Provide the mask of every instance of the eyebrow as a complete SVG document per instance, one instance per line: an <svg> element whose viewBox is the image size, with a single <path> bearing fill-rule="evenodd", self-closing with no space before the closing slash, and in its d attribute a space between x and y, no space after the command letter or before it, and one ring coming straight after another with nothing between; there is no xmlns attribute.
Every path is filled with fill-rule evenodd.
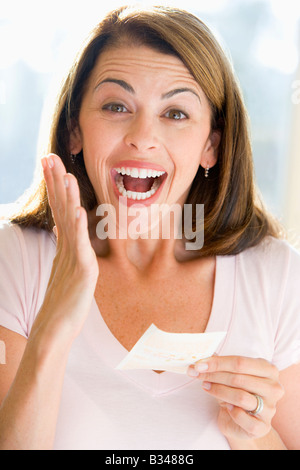
<svg viewBox="0 0 300 470"><path fill-rule="evenodd" d="M107 78L102 81L95 87L95 91L97 91L100 86L105 83L114 83L122 87L123 89L132 94L135 94L135 91L132 86L127 83L126 81L120 79L108 78ZM201 104L201 102L200 98L198 94L198 93L191 88L185 87L183 88L178 88L170 91L162 95L162 99L167 99L171 98L176 95L182 93L189 92L196 96L198 99Z"/></svg>
<svg viewBox="0 0 300 470"><path fill-rule="evenodd" d="M127 82L123 80L111 78L107 78L102 81L96 86L94 91L97 91L100 86L105 83L114 83L120 86L132 94L135 94L135 92L133 88Z"/></svg>
<svg viewBox="0 0 300 470"><path fill-rule="evenodd" d="M198 99L201 104L201 101L199 95L191 88L187 88L187 87L185 88L180 88L172 90L168 92L163 95L162 96L163 99L168 99L178 94L182 93L189 92L195 95Z"/></svg>

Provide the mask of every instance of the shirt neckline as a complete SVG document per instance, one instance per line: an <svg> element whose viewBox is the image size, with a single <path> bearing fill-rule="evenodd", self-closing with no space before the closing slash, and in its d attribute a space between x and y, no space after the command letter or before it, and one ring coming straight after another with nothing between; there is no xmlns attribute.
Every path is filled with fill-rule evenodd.
<svg viewBox="0 0 300 470"><path fill-rule="evenodd" d="M150 393L154 395L164 395L172 392L189 384L195 380L187 375L178 374L166 371L160 374L150 370L116 370L115 368L128 353L128 352L112 333L106 324L99 309L95 298L93 298L91 310L83 328L82 333L96 353L115 374L120 374L126 379ZM213 302L210 317L205 332L222 331L228 332L230 327L234 311L235 283L235 277L236 263L235 256L216 256L216 270ZM216 354L221 354L222 349L226 339L226 337L216 352Z"/></svg>

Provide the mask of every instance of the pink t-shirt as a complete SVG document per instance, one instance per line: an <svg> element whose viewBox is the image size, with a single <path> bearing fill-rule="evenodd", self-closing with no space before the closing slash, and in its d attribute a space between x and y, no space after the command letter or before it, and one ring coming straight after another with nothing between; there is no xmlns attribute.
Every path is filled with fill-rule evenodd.
<svg viewBox="0 0 300 470"><path fill-rule="evenodd" d="M72 346L65 374L54 449L92 450L97 449L118 450L229 450L229 444L217 428L218 404L216 400L203 391L199 380L178 374L166 372L160 374L147 370L120 371L114 368L128 354L107 327L94 300L89 316L80 334ZM285 242L269 238L257 247L249 249L236 256L217 257L214 299L211 315L206 331L228 331L227 336L217 352L221 355L239 355L265 358L283 369L300 360L300 255ZM55 236L35 229L23 229L3 222L0 226L0 325L28 337L36 315L43 301L55 252Z"/></svg>

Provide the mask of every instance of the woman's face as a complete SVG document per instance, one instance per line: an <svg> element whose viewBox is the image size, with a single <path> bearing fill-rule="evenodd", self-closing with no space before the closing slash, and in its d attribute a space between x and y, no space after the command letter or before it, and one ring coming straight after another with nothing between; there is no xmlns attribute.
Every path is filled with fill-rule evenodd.
<svg viewBox="0 0 300 470"><path fill-rule="evenodd" d="M174 56L159 53L148 47L142 46L130 47L111 48L101 54L91 74L83 100L79 118L79 127L71 136L71 153L79 153L82 148L87 172L95 191L98 203L109 203L117 207L121 195L125 197L128 206L138 202L149 207L152 203L184 204L199 165L212 167L216 162L216 149L218 142L218 136L210 132L211 111L207 99L199 86L180 59Z"/></svg>

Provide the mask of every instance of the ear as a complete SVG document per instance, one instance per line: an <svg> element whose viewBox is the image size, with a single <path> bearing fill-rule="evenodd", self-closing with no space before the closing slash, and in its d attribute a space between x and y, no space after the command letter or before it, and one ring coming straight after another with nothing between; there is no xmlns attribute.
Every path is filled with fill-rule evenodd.
<svg viewBox="0 0 300 470"><path fill-rule="evenodd" d="M218 157L218 150L222 135L220 130L213 130L210 135L207 141L201 160L201 166L204 168L211 168L217 163Z"/></svg>
<svg viewBox="0 0 300 470"><path fill-rule="evenodd" d="M71 131L70 136L69 146L70 152L71 154L76 155L82 150L82 140L80 130L78 126L77 126Z"/></svg>

